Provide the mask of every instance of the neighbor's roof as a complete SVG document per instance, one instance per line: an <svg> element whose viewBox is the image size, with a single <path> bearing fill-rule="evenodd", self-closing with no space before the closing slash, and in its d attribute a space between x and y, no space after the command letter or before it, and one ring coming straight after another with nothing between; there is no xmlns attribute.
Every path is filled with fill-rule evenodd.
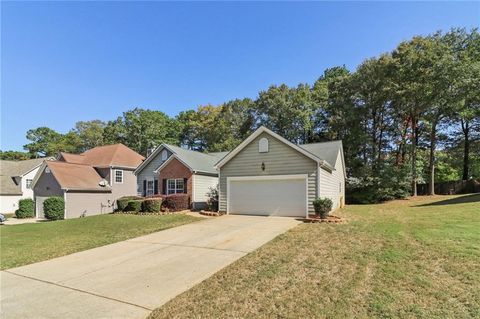
<svg viewBox="0 0 480 319"><path fill-rule="evenodd" d="M91 190L108 191L112 188L108 186L102 187L99 184L103 179L92 166L81 164L77 164L58 161L49 161L45 163L61 187L62 189Z"/></svg>
<svg viewBox="0 0 480 319"><path fill-rule="evenodd" d="M196 151L190 150L185 149L174 145L164 144L166 148L170 149L178 158L192 170L198 172L209 173L214 174L218 174L214 166L216 162L225 156L229 152L220 152L204 153Z"/></svg>
<svg viewBox="0 0 480 319"><path fill-rule="evenodd" d="M20 179L14 179L14 177L20 177L28 173L37 167L41 165L43 161L50 158L39 158L27 160L19 161L0 160L0 195L22 195Z"/></svg>
<svg viewBox="0 0 480 319"><path fill-rule="evenodd" d="M313 154L319 158L324 160L329 163L334 168L338 155L342 148L342 141L338 140L338 141L323 142L298 145L305 150Z"/></svg>
<svg viewBox="0 0 480 319"><path fill-rule="evenodd" d="M143 162L144 157L126 146L122 144L114 144L112 145L98 146L80 154L61 153L61 156L65 162L76 164L81 164L90 165L94 167L107 167L111 166L126 167L130 167L135 168Z"/></svg>

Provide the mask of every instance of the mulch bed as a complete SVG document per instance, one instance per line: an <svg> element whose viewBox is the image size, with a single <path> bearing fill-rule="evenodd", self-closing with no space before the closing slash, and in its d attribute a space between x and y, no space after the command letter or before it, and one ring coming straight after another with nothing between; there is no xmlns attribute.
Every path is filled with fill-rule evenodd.
<svg viewBox="0 0 480 319"><path fill-rule="evenodd" d="M199 213L199 214L207 216L217 217L222 216L225 214L221 212L217 212L207 211L201 210Z"/></svg>
<svg viewBox="0 0 480 319"><path fill-rule="evenodd" d="M343 223L347 221L343 218L333 215L328 215L327 218L323 219L322 219L316 215L309 215L309 217L302 220L307 223Z"/></svg>

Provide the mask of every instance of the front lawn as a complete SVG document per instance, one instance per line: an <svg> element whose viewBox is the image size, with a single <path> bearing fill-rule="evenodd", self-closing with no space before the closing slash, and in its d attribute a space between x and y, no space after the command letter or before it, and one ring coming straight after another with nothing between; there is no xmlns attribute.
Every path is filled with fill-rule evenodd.
<svg viewBox="0 0 480 319"><path fill-rule="evenodd" d="M376 205L356 205L348 206L338 214L347 218L350 223L337 225L327 224L302 224L241 259L153 312L149 318L374 318L480 318L480 194L475 195L422 197Z"/></svg>
<svg viewBox="0 0 480 319"><path fill-rule="evenodd" d="M119 215L109 214L76 219L7 226L0 226L0 265L2 270L49 259L100 246L132 238L199 220L199 218L181 214L158 216Z"/></svg>

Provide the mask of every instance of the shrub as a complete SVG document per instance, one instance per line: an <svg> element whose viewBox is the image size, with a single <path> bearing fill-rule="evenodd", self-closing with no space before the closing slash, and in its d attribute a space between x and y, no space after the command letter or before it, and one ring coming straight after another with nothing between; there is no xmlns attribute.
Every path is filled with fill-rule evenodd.
<svg viewBox="0 0 480 319"><path fill-rule="evenodd" d="M161 198L151 198L143 201L142 206L142 211L145 212L153 213L155 212L159 212L161 208L162 200Z"/></svg>
<svg viewBox="0 0 480 319"><path fill-rule="evenodd" d="M15 211L15 214L17 218L31 218L35 217L35 212L34 203L33 199L28 198L26 199L21 199L18 204L19 208Z"/></svg>
<svg viewBox="0 0 480 319"><path fill-rule="evenodd" d="M316 215L320 216L320 218L325 219L332 208L333 204L332 200L329 198L316 198L313 202L314 209Z"/></svg>
<svg viewBox="0 0 480 319"><path fill-rule="evenodd" d="M162 206L167 209L171 211L179 211L187 209L189 209L190 203L190 198L188 194L173 194L165 196L164 197L164 198Z"/></svg>
<svg viewBox="0 0 480 319"><path fill-rule="evenodd" d="M117 200L117 209L121 211L125 211L129 201L134 200L138 200L143 198L136 196L126 196L118 199Z"/></svg>
<svg viewBox="0 0 480 319"><path fill-rule="evenodd" d="M61 197L48 197L43 203L44 214L47 219L54 220L64 219L64 214L65 204L64 199Z"/></svg>
<svg viewBox="0 0 480 319"><path fill-rule="evenodd" d="M208 199L207 201L208 209L211 211L218 211L219 192L218 191L218 183L215 187L211 187L210 186L209 191L207 194Z"/></svg>
<svg viewBox="0 0 480 319"><path fill-rule="evenodd" d="M142 204L143 200L130 200L127 205L125 209L125 211L132 212L138 212L141 210L142 206Z"/></svg>

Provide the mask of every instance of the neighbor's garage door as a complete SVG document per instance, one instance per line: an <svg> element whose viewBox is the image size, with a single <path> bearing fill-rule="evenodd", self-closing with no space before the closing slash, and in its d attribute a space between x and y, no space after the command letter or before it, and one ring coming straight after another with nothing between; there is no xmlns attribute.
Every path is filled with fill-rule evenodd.
<svg viewBox="0 0 480 319"><path fill-rule="evenodd" d="M232 177L228 179L229 186L228 199L228 213L237 214L264 215L305 217L307 204L306 177L302 176L290 176L286 177L280 176L265 176L265 177L250 179L247 177L236 178Z"/></svg>

